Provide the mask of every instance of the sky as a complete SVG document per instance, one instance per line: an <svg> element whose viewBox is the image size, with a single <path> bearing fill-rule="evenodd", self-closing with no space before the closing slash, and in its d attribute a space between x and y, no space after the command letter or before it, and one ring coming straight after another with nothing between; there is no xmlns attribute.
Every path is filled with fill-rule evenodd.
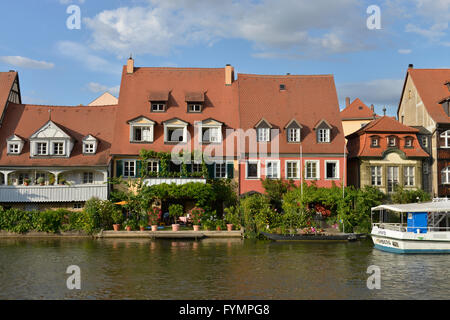
<svg viewBox="0 0 450 320"><path fill-rule="evenodd" d="M237 73L271 74L334 74L341 109L345 106L345 98L350 97L352 101L358 97L368 105L374 104L377 113L382 114L386 105L388 115L395 115L408 65L413 63L415 68L450 68L450 0L244 0L240 1L220 0L17 0L1 2L0 71L18 70L23 102L31 104L72 105L87 104L106 90L118 96L122 69L131 53L137 66L153 67L223 67L227 64L234 66Z"/></svg>

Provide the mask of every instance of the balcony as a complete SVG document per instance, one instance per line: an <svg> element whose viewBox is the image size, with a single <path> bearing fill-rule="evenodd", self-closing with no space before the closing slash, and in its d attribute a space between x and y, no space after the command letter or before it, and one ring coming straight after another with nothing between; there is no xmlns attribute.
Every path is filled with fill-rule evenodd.
<svg viewBox="0 0 450 320"><path fill-rule="evenodd" d="M143 183L148 186L163 184L170 184L174 183L178 185L181 185L189 183L201 183L205 184L206 183L206 179L202 178L147 178L143 180Z"/></svg>
<svg viewBox="0 0 450 320"><path fill-rule="evenodd" d="M106 200L108 196L108 184L84 184L82 185L63 185L35 186L37 185L29 186L8 186L4 185L0 186L0 202L61 202L79 202L86 201L93 197L98 197L99 199Z"/></svg>

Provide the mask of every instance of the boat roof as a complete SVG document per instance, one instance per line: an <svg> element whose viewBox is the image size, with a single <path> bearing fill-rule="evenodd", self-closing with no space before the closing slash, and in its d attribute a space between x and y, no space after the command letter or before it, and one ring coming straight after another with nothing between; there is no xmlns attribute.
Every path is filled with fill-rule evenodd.
<svg viewBox="0 0 450 320"><path fill-rule="evenodd" d="M386 204L375 207L371 209L373 211L385 209L385 210L389 210L397 212L404 212L402 213L409 212L450 212L450 201L440 201L436 202L413 203L407 204Z"/></svg>

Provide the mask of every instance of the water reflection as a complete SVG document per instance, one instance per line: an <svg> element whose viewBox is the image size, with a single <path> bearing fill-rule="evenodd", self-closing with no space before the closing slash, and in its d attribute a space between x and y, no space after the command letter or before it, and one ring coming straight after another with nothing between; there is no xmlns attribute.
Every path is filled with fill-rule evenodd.
<svg viewBox="0 0 450 320"><path fill-rule="evenodd" d="M140 239L106 239L102 240L70 239L0 239L0 299L230 299L425 299L429 298L446 299L450 290L450 285L446 271L450 262L450 255L397 255L383 252L373 249L371 241L348 243L282 243L233 239L206 239L195 241ZM82 291L69 291L66 287L66 267L73 264L79 265L82 273ZM367 290L367 268L370 264L381 267L382 290Z"/></svg>

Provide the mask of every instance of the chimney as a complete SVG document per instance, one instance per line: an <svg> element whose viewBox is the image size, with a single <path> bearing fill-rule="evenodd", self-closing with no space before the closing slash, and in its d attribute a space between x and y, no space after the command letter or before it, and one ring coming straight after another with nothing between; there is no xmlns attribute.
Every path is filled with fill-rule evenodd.
<svg viewBox="0 0 450 320"><path fill-rule="evenodd" d="M346 97L346 107L349 107L350 103L350 97Z"/></svg>
<svg viewBox="0 0 450 320"><path fill-rule="evenodd" d="M373 113L374 113L374 106L375 105L371 104L370 108Z"/></svg>
<svg viewBox="0 0 450 320"><path fill-rule="evenodd" d="M383 116L386 116L386 112L387 110L385 106L383 109Z"/></svg>
<svg viewBox="0 0 450 320"><path fill-rule="evenodd" d="M234 68L229 64L227 64L225 68L225 85L229 86L230 85L234 82Z"/></svg>
<svg viewBox="0 0 450 320"><path fill-rule="evenodd" d="M408 69L413 69L414 67L414 65L413 64L409 64Z"/></svg>
<svg viewBox="0 0 450 320"><path fill-rule="evenodd" d="M130 56L130 57L127 62L127 74L133 74L134 72L134 61L131 55Z"/></svg>

